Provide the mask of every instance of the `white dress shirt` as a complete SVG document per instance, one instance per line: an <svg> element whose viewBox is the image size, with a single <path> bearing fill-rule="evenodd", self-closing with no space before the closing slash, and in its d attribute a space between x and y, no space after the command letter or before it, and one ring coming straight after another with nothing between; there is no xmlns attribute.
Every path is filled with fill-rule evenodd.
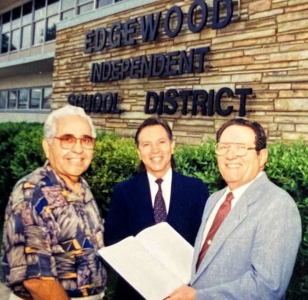
<svg viewBox="0 0 308 300"><path fill-rule="evenodd" d="M171 193L172 173L172 168L170 168L163 177L162 176L163 181L161 185L163 198L165 202L166 209L167 215L169 210L170 204ZM158 191L158 185L155 181L159 178L157 178L148 172L147 173L147 174L149 182L151 194L152 206L154 208L155 197Z"/></svg>
<svg viewBox="0 0 308 300"><path fill-rule="evenodd" d="M203 246L204 242L213 223L217 213L220 207L225 200L227 195L231 190L230 190L228 186L225 192L216 204L212 210L208 218L204 229L203 236L203 240L202 244ZM252 181L251 181L244 185L232 191L234 197L231 201L231 210L234 208L239 199L243 194L248 187L259 177L260 177L263 172L262 170Z"/></svg>

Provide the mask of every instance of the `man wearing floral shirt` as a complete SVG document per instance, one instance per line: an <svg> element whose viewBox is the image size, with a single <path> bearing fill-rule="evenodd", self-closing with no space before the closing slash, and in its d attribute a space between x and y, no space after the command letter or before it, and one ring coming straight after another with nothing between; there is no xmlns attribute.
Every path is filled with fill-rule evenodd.
<svg viewBox="0 0 308 300"><path fill-rule="evenodd" d="M43 146L47 159L46 164L20 180L15 186L8 203L5 214L2 257L2 271L3 281L13 290L10 299L56 300L78 299L87 300L99 300L103 297L106 281L106 272L96 252L99 248L103 247L103 224L95 201L88 185L80 176L89 166L92 160L96 134L91 120L80 107L66 106L51 113L45 122Z"/></svg>

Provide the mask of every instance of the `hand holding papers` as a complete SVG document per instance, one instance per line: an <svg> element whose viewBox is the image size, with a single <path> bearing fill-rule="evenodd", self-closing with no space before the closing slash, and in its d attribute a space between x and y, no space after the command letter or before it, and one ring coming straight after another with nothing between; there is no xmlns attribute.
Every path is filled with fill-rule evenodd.
<svg viewBox="0 0 308 300"><path fill-rule="evenodd" d="M189 282L191 273L191 267L193 255L193 247L187 242L168 224L164 222L148 228L139 233L136 237L129 237L114 245L100 249L99 254L126 280L144 297L148 300L161 300L165 298L178 287Z"/></svg>

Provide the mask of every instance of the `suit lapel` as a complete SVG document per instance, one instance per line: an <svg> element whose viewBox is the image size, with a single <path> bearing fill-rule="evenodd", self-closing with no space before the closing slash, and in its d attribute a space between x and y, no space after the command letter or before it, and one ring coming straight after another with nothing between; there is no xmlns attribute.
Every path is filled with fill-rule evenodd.
<svg viewBox="0 0 308 300"><path fill-rule="evenodd" d="M155 224L154 214L151 197L150 187L148 178L146 172L142 172L140 176L136 182L135 189L135 196L136 194L135 200L136 206L134 207L139 209L138 215L143 219L146 220L147 223L151 225Z"/></svg>
<svg viewBox="0 0 308 300"><path fill-rule="evenodd" d="M178 201L181 201L182 197L181 192L182 188L183 188L179 181L178 174L174 171L172 169L172 179L171 186L170 203L169 210L167 216L167 221L169 221L175 218L177 218L179 217L177 211L177 210L180 206L180 202L179 204Z"/></svg>
<svg viewBox="0 0 308 300"><path fill-rule="evenodd" d="M202 219L202 221L199 229L194 248L194 254L193 256L192 271L193 276L191 284L193 282L195 277L197 276L199 272L195 275L196 266L199 254L203 245L203 236L205 225L211 212L218 201L224 193L226 189L222 189L224 190L219 191L211 196L210 197L207 202L206 205ZM199 269L200 271L200 266Z"/></svg>
<svg viewBox="0 0 308 300"><path fill-rule="evenodd" d="M191 284L198 278L211 262L218 252L228 237L243 221L247 217L248 213L248 206L257 201L263 192L262 187L268 180L266 174L264 173L257 179L251 184L240 198L235 206L228 215L218 230L214 238L213 242L203 260L196 274L195 269L193 270ZM199 231L198 238L198 244L195 245L195 250L193 264L193 268L195 268L196 264L202 245L202 240L204 228L208 217L210 213L214 206L223 194L224 190L216 194L218 195L213 200L214 203L211 206L211 210L207 211L201 226L202 230Z"/></svg>

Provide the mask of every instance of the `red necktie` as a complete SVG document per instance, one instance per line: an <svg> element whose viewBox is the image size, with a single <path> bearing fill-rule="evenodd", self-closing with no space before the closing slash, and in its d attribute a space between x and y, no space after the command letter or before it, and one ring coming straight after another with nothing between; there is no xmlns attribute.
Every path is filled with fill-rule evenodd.
<svg viewBox="0 0 308 300"><path fill-rule="evenodd" d="M231 209L231 202L234 197L233 196L232 192L229 192L227 195L225 200L221 205L217 213L210 229L205 240L201 250L199 254L198 260L196 266L196 271L197 271L206 253L209 248L216 233L218 229L230 211Z"/></svg>

